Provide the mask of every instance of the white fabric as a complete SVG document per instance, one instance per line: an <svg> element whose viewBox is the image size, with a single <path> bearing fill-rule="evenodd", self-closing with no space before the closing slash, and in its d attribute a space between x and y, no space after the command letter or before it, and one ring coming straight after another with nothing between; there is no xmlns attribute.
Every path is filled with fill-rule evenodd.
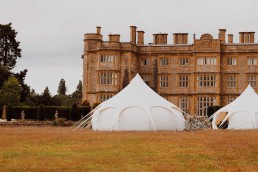
<svg viewBox="0 0 258 172"><path fill-rule="evenodd" d="M119 130L131 131L136 130L144 131L157 130L183 130L185 127L185 121L182 113L180 109L176 106L163 98L156 93L150 88L148 87L138 74L131 80L130 84L121 91L116 95L108 100L102 103L97 107L98 109L93 113L92 120L92 126L93 130L102 130L106 131Z"/></svg>
<svg viewBox="0 0 258 172"><path fill-rule="evenodd" d="M222 108L213 114L213 118L212 125L213 129L218 129L218 126L216 126L216 121L218 117L219 114L223 112L227 112L227 114L222 123L223 123L228 120L228 128L226 129L257 129L258 127L257 121L258 113L258 96L251 86L249 84L248 86L245 90L237 99L226 106Z"/></svg>

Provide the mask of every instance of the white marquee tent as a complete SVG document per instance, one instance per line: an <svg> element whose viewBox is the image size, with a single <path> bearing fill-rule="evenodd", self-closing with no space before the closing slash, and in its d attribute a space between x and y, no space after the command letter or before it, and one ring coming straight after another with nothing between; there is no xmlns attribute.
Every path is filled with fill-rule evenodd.
<svg viewBox="0 0 258 172"><path fill-rule="evenodd" d="M213 114L212 126L214 130L215 129L221 128L226 125L227 130L228 129L257 129L258 127L258 96L251 86L249 85L241 95L235 100L226 106L222 108Z"/></svg>
<svg viewBox="0 0 258 172"><path fill-rule="evenodd" d="M185 120L180 109L154 92L150 87L148 87L138 74L131 80L129 85L112 98L100 104L93 113L91 122L93 130L108 131L116 130L121 131L146 131L169 130L183 130L185 127Z"/></svg>

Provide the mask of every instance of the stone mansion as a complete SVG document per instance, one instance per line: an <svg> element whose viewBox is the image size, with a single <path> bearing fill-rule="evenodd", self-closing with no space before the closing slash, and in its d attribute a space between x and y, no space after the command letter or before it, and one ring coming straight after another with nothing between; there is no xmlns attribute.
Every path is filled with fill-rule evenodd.
<svg viewBox="0 0 258 172"><path fill-rule="evenodd" d="M199 38L194 38L192 45L188 43L188 33L173 33L173 44L168 44L167 40L168 34L164 33L153 34L153 43L144 44L144 31L137 31L137 27L130 25L130 42L120 42L120 34L109 34L109 41L104 41L101 32L101 27L97 27L96 33L85 33L84 38L83 71L83 101L87 100L92 105L95 103L104 101L110 98L123 89L123 81L127 72L130 81L138 72L145 82L159 94L191 115L196 114L202 116L207 114L207 107L215 105L225 105L229 103L242 93L249 83L257 91L257 84L258 68L257 64L258 52L258 44L254 43L255 39L255 32L239 32L239 43L233 43L233 34L228 34L226 39L226 29L219 29L219 38L215 38L209 34L204 34Z"/></svg>

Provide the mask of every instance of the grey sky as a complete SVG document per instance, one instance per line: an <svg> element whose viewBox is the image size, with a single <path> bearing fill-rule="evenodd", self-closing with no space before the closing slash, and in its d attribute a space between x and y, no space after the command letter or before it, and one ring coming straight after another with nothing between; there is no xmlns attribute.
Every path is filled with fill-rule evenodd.
<svg viewBox="0 0 258 172"><path fill-rule="evenodd" d="M172 34L176 32L185 32L189 33L189 42L192 43L192 34L196 33L198 39L202 33L211 33L216 39L218 35L218 29L223 28L227 29L227 34L230 33L234 34L234 42L238 42L238 32L243 31L253 31L258 32L258 1L256 0L154 0L68 0L0 0L0 23L4 24L12 22L14 27L18 32L17 40L21 42L22 53L22 57L17 63L15 71L26 69L30 70L29 71L25 82L39 93L43 92L44 88L48 86L52 94L56 94L58 85L61 78L65 79L69 94L75 90L79 80L82 80L82 61L81 56L83 52L83 34L89 32L95 32L95 27L99 25L106 41L109 33L117 33L121 35L121 42L129 41L129 25L136 25L139 30L145 30L145 43L152 42L152 34L159 32L168 33L168 42L172 44Z"/></svg>

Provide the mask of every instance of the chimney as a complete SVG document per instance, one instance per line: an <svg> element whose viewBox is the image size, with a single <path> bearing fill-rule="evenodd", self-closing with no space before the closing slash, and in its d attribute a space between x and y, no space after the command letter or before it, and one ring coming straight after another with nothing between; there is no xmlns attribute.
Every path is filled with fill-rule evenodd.
<svg viewBox="0 0 258 172"><path fill-rule="evenodd" d="M160 33L158 34L153 34L153 42L154 46L156 44L167 44L167 35L169 34L165 33Z"/></svg>
<svg viewBox="0 0 258 172"><path fill-rule="evenodd" d="M95 28L97 29L96 33L99 34L101 34L101 28L102 27L98 26Z"/></svg>
<svg viewBox="0 0 258 172"><path fill-rule="evenodd" d="M254 43L255 41L255 32L250 32L250 43Z"/></svg>
<svg viewBox="0 0 258 172"><path fill-rule="evenodd" d="M188 33L174 33L173 36L173 43L176 44L188 44Z"/></svg>
<svg viewBox="0 0 258 172"><path fill-rule="evenodd" d="M135 26L130 26L130 42L134 44L136 44L136 31L137 27Z"/></svg>
<svg viewBox="0 0 258 172"><path fill-rule="evenodd" d="M173 44L178 44L178 34L174 33L173 36Z"/></svg>
<svg viewBox="0 0 258 172"><path fill-rule="evenodd" d="M249 32L245 32L244 35L244 43L249 43Z"/></svg>
<svg viewBox="0 0 258 172"><path fill-rule="evenodd" d="M164 33L166 34L162 34L162 42L160 43L164 44L167 44L167 35L169 34Z"/></svg>
<svg viewBox="0 0 258 172"><path fill-rule="evenodd" d="M107 35L109 36L109 42L120 42L120 35L118 34L111 34Z"/></svg>
<svg viewBox="0 0 258 172"><path fill-rule="evenodd" d="M228 43L233 43L233 34L228 34Z"/></svg>
<svg viewBox="0 0 258 172"><path fill-rule="evenodd" d="M184 40L183 38L183 44L188 44L188 33L184 33L183 36Z"/></svg>
<svg viewBox="0 0 258 172"><path fill-rule="evenodd" d="M137 45L144 45L144 33L146 32L142 31L137 31L138 35L138 38Z"/></svg>
<svg viewBox="0 0 258 172"><path fill-rule="evenodd" d="M219 38L221 41L221 43L225 43L225 39L226 29L219 29Z"/></svg>
<svg viewBox="0 0 258 172"><path fill-rule="evenodd" d="M244 32L239 32L239 43L244 43Z"/></svg>

